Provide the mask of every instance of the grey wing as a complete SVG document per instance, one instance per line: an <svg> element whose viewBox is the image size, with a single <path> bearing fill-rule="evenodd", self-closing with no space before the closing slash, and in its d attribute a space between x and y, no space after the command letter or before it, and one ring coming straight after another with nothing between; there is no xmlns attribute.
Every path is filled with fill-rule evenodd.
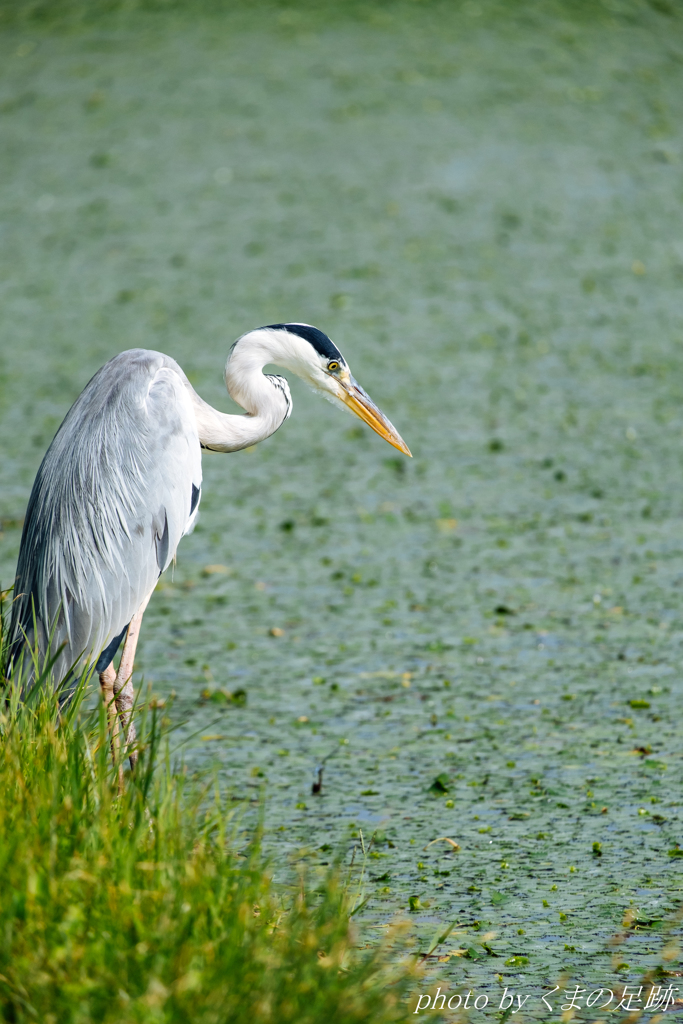
<svg viewBox="0 0 683 1024"><path fill-rule="evenodd" d="M25 521L16 578L11 631L15 659L27 640L44 654L61 650L53 672L57 683L89 661L97 661L113 640L123 632L174 556L179 540L191 527L196 516L201 487L201 451L186 377L175 361L159 353L133 349L114 358L92 379L67 415L43 461L33 487Z"/></svg>

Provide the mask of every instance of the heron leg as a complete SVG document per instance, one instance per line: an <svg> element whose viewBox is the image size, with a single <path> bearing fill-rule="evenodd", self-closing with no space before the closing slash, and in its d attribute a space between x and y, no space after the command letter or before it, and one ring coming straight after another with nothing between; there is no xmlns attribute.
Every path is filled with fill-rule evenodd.
<svg viewBox="0 0 683 1024"><path fill-rule="evenodd" d="M111 750L114 767L118 769L119 790L123 789L123 773L120 756L120 725L115 702L114 686L116 678L116 673L111 662L99 676L103 699L106 711Z"/></svg>
<svg viewBox="0 0 683 1024"><path fill-rule="evenodd" d="M113 685L115 705L119 715L125 738L125 750L128 755L132 769L134 769L138 758L137 750L133 749L136 738L136 731L132 716L135 699L135 692L132 682L132 678L135 655L143 615L149 600L148 596L130 622L118 670Z"/></svg>

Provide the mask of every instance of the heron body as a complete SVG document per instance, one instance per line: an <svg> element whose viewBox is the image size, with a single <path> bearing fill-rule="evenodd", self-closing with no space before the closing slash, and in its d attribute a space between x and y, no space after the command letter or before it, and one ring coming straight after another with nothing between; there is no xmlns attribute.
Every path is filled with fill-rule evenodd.
<svg viewBox="0 0 683 1024"><path fill-rule="evenodd" d="M52 671L58 683L85 657L97 659L125 629L170 562L183 535L191 528L197 513L202 478L201 451L187 378L175 361L160 353L137 349L118 354L93 377L67 414L38 471L27 509L18 564L13 609L14 635L20 628L31 644L46 652L49 637L52 652L61 651Z"/></svg>
<svg viewBox="0 0 683 1024"><path fill-rule="evenodd" d="M199 397L176 361L160 352L136 349L118 354L96 373L68 412L41 464L30 497L23 530L15 584L11 626L11 664L16 667L27 649L44 657L59 652L51 671L56 686L69 686L84 667L93 667L113 683L113 660L120 643L128 633L114 695L129 681L133 657L125 654L157 580L172 561L181 538L192 529L198 512L202 480L201 449L234 452L271 436L291 414L292 402L286 379L262 372L270 362L294 372L325 397L357 414L398 449L410 454L397 432L351 376L340 352L323 332L303 324L279 324L246 333L233 345L224 374L228 392L247 415L227 415L211 407ZM119 678L125 661L129 679Z"/></svg>

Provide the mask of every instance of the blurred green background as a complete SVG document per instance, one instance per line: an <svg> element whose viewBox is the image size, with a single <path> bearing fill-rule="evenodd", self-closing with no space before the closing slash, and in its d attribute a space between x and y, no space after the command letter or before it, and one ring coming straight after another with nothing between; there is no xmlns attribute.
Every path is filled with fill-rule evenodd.
<svg viewBox="0 0 683 1024"><path fill-rule="evenodd" d="M0 4L0 581L11 584L25 506L39 461L67 409L96 369L116 352L136 345L163 350L178 359L203 397L227 411L221 368L236 336L263 323L298 320L316 324L336 340L356 376L396 425L415 454L411 462L293 381L294 415L280 432L252 452L206 456L201 519L146 612L137 675L170 696L191 769L214 768L248 828L265 789L266 843L284 877L291 862L325 863L376 831L366 879L369 902L358 918L369 943L396 913L409 912L423 949L441 923L457 922L437 967L448 983L487 992L495 1006L504 987L537 993L560 978L605 988L680 969L670 916L681 901L681 644L683 629L681 506L683 291L683 19L674 2L465 3L125 8ZM458 841L459 854L443 843L424 849L438 835ZM310 792L325 757L323 795ZM544 1017L537 996L527 1017Z"/></svg>

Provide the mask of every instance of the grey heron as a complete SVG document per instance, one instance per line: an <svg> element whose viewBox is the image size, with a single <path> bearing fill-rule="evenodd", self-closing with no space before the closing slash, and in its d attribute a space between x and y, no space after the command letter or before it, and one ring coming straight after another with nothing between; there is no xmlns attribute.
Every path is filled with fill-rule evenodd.
<svg viewBox="0 0 683 1024"><path fill-rule="evenodd" d="M55 686L68 698L82 670L97 671L112 730L122 729L127 750L132 751L133 665L143 613L160 576L174 558L180 539L192 529L198 512L202 483L201 451L236 452L271 436L290 415L293 401L285 378L262 372L270 363L292 372L332 403L357 415L389 443L410 457L410 452L398 432L351 375L344 357L327 335L308 324L288 323L265 326L242 335L232 346L224 372L228 394L247 414L225 415L202 400L175 359L155 351L135 349L119 353L95 374L67 413L40 466L30 496L21 539L10 628L10 675L23 660L26 664L16 678L29 679L31 659L57 652L51 671ZM112 663L122 642L123 649L117 671Z"/></svg>

